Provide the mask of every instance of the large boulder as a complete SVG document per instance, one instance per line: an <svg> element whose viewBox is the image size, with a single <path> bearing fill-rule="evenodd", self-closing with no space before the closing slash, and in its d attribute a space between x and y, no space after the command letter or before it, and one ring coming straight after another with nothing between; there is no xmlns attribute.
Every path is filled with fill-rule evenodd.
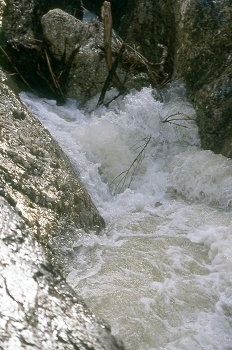
<svg viewBox="0 0 232 350"><path fill-rule="evenodd" d="M87 23L82 22L71 15L59 9L50 10L50 11L42 17L41 21L43 30L44 40L48 47L51 54L57 61L62 62L65 67L69 67L67 83L65 87L65 95L69 97L75 98L80 101L84 101L95 95L101 91L108 74L104 51L104 31L102 23L97 20ZM119 51L120 45L118 45L116 40L113 40L112 46L115 52ZM118 69L119 74L123 75L122 70Z"/></svg>
<svg viewBox="0 0 232 350"><path fill-rule="evenodd" d="M50 11L42 17L41 21L43 30L44 39L52 56L59 62L63 62L64 67L69 67L67 83L65 94L70 97L75 98L81 101L86 100L95 95L101 90L107 75L107 69L103 52L103 27L99 21L95 21L91 23L85 23L75 18L71 15L59 9L50 10Z"/></svg>
<svg viewBox="0 0 232 350"><path fill-rule="evenodd" d="M0 91L1 95L0 114L0 246L1 253L0 270L0 312L1 316L0 325L0 348L5 349L78 349L123 349L122 345L111 336L109 327L90 312L84 302L78 298L64 280L62 272L62 264L60 260L57 240L63 240L67 246L72 244L71 240L83 230L98 230L104 227L104 222L98 213L87 192L74 172L68 160L51 136L34 116L29 113L25 106L18 98L8 85L8 78L0 69Z"/></svg>
<svg viewBox="0 0 232 350"><path fill-rule="evenodd" d="M43 36L41 22L41 18L45 13L51 9L58 8L62 9L76 18L82 19L83 15L82 4L80 0L52 0L48 1L34 0L28 0L22 1L12 0L5 3L2 24L0 41L5 54L0 49L0 56L1 62L7 70L16 73L15 78L21 87L22 82L26 82L27 88L35 89L38 93L44 93L53 97L55 93L50 80L50 72L45 54L45 49L43 41ZM54 62L52 64L55 71ZM25 90L25 83L23 87Z"/></svg>
<svg viewBox="0 0 232 350"><path fill-rule="evenodd" d="M6 1L6 5L4 9L3 26L4 33L7 40L17 42L22 42L28 43L29 40L37 39L41 39L42 34L42 30L40 20L43 14L47 12L51 9L58 8L62 9L76 17L81 19L83 15L82 11L81 0L48 0L50 1L33 0L27 1L29 0L22 1L12 0L10 1Z"/></svg>
<svg viewBox="0 0 232 350"><path fill-rule="evenodd" d="M60 222L73 225L77 228L81 228L86 230L93 229L101 229L104 225L103 220L98 213L87 192L74 172L68 160L50 134L43 128L41 124L33 115L29 113L25 106L5 83L8 79L1 70L0 79L1 106L0 107L1 119L0 130L1 132L0 165L1 182L0 193L14 207L24 220L39 237L46 239L58 230Z"/></svg>
<svg viewBox="0 0 232 350"><path fill-rule="evenodd" d="M0 349L27 350L31 349L50 350L71 350L75 349L84 350L88 349L103 350L110 349L115 350L119 349L123 350L123 346L112 337L108 326L89 311L83 301L78 298L67 284L60 273L50 264L45 255L42 247L34 237L24 220L18 215L16 211L4 198L0 196L0 253L1 257L0 266L0 312L1 316L0 323Z"/></svg>

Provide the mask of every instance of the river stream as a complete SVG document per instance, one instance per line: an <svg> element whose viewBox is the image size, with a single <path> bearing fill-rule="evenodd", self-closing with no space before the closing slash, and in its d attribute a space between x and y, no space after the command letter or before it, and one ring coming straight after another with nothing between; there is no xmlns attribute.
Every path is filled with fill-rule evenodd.
<svg viewBox="0 0 232 350"><path fill-rule="evenodd" d="M106 229L98 235L93 232L79 234L72 247L74 259L67 268L68 272L67 281L84 299L94 312L111 324L112 332L123 340L127 350L232 350L232 221L231 217L232 199L232 160L201 149L195 118L195 111L185 96L185 88L180 84L176 83L159 93L151 88L145 88L140 91L132 91L124 97L118 98L107 107L96 108L97 97L92 99L84 108L78 107L76 101L68 100L65 106L57 106L55 101L43 99L30 94L22 93L21 98L38 117L65 151L89 192L93 201L106 222Z"/></svg>

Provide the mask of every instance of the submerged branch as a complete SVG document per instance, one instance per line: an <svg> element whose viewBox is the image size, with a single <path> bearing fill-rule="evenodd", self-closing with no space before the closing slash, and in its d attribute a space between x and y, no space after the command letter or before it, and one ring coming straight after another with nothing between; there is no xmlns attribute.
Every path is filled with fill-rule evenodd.
<svg viewBox="0 0 232 350"><path fill-rule="evenodd" d="M167 123L182 127L187 128L188 128L188 126L177 123L179 121L194 121L194 119L187 115L183 113L179 112L172 114L168 116L164 119L163 118L162 123ZM178 117L179 116L181 117Z"/></svg>
<svg viewBox="0 0 232 350"><path fill-rule="evenodd" d="M143 139L144 142L142 146L137 146L137 144L132 147L136 146L136 150L141 148L141 149L131 164L128 169L122 172L114 178L110 185L111 186L116 183L115 192L120 192L126 187L130 187L131 184L138 171L139 168L145 156L145 150L147 147L151 139L151 136L150 136Z"/></svg>

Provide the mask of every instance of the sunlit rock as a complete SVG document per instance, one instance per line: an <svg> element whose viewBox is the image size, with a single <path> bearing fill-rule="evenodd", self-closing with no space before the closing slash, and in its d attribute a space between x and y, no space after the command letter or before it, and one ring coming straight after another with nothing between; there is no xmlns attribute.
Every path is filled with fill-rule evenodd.
<svg viewBox="0 0 232 350"><path fill-rule="evenodd" d="M103 29L102 24L98 21L87 23L81 22L62 10L56 9L50 11L42 17L41 23L42 23L44 38L52 55L59 61L64 62L64 66L69 67L66 95L81 100L85 100L93 96L101 90L108 74L103 51L104 44L103 43Z"/></svg>
<svg viewBox="0 0 232 350"><path fill-rule="evenodd" d="M28 229L24 221L7 202L4 198L0 196L0 238L1 242L0 247L1 260L0 265L0 312L1 316L0 325L0 348L5 349L45 349L49 350L78 349L124 349L110 334L109 328L101 321L94 316L68 286L58 271L54 269L48 261L41 246Z"/></svg>
<svg viewBox="0 0 232 350"><path fill-rule="evenodd" d="M74 172L66 157L49 133L42 126L38 120L29 113L25 106L6 84L9 79L1 70L0 79L1 102L0 107L0 235L1 242L0 247L1 252L0 271L0 312L1 316L0 325L0 347L6 349L27 349L32 348L53 350L58 349L119 349L123 348L111 335L108 327L94 316L68 286L62 276L62 263L53 238L58 236L61 241L69 242L70 236L65 236L65 232L71 232L74 236L83 230L98 230L104 227L104 223L92 202L87 192Z"/></svg>

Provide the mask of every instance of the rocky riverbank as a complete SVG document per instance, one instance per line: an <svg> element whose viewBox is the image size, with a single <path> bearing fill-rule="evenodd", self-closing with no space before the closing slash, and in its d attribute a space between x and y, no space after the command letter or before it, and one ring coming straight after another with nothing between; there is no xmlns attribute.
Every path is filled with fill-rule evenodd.
<svg viewBox="0 0 232 350"><path fill-rule="evenodd" d="M66 283L62 274L62 263L59 258L59 251L55 243L55 238L64 239L66 246L71 244L72 235L78 235L83 230L99 230L104 227L104 222L98 213L87 192L72 169L69 162L54 140L35 117L29 113L27 109L8 85L10 81L6 74L0 71L0 91L1 95L0 112L0 234L1 263L0 292L1 301L0 344L1 348L27 349L31 348L44 349L124 349L112 336L109 329L105 323L94 316ZM65 232L70 232L70 236L66 236Z"/></svg>
<svg viewBox="0 0 232 350"><path fill-rule="evenodd" d="M2 256L0 286L1 303L0 344L2 348L28 349L32 346L39 349L123 349L122 345L111 336L108 327L94 316L80 300L75 296L62 277L62 265L55 238L71 245L73 236L84 230L99 230L105 226L103 221L66 157L51 136L31 114L17 97L17 92L21 87L59 98L73 97L84 101L101 91L108 74L105 58L102 23L96 19L90 23L82 23L81 1L52 1L48 4L37 0L12 1L6 2L1 32L1 65L14 76L14 83L1 69L0 76L0 202L1 210L0 227ZM151 82L151 75L162 73L169 81L180 80L186 84L189 97L196 107L202 147L232 158L232 48L231 43L232 13L230 0L216 1L178 1L128 0L126 7L120 7L120 18L116 24L121 36L133 49L129 67L128 61L120 62L118 72L121 79L128 78L126 88L138 88ZM114 35L112 50L113 58L117 57L121 44ZM136 59L141 51L143 65Z"/></svg>

